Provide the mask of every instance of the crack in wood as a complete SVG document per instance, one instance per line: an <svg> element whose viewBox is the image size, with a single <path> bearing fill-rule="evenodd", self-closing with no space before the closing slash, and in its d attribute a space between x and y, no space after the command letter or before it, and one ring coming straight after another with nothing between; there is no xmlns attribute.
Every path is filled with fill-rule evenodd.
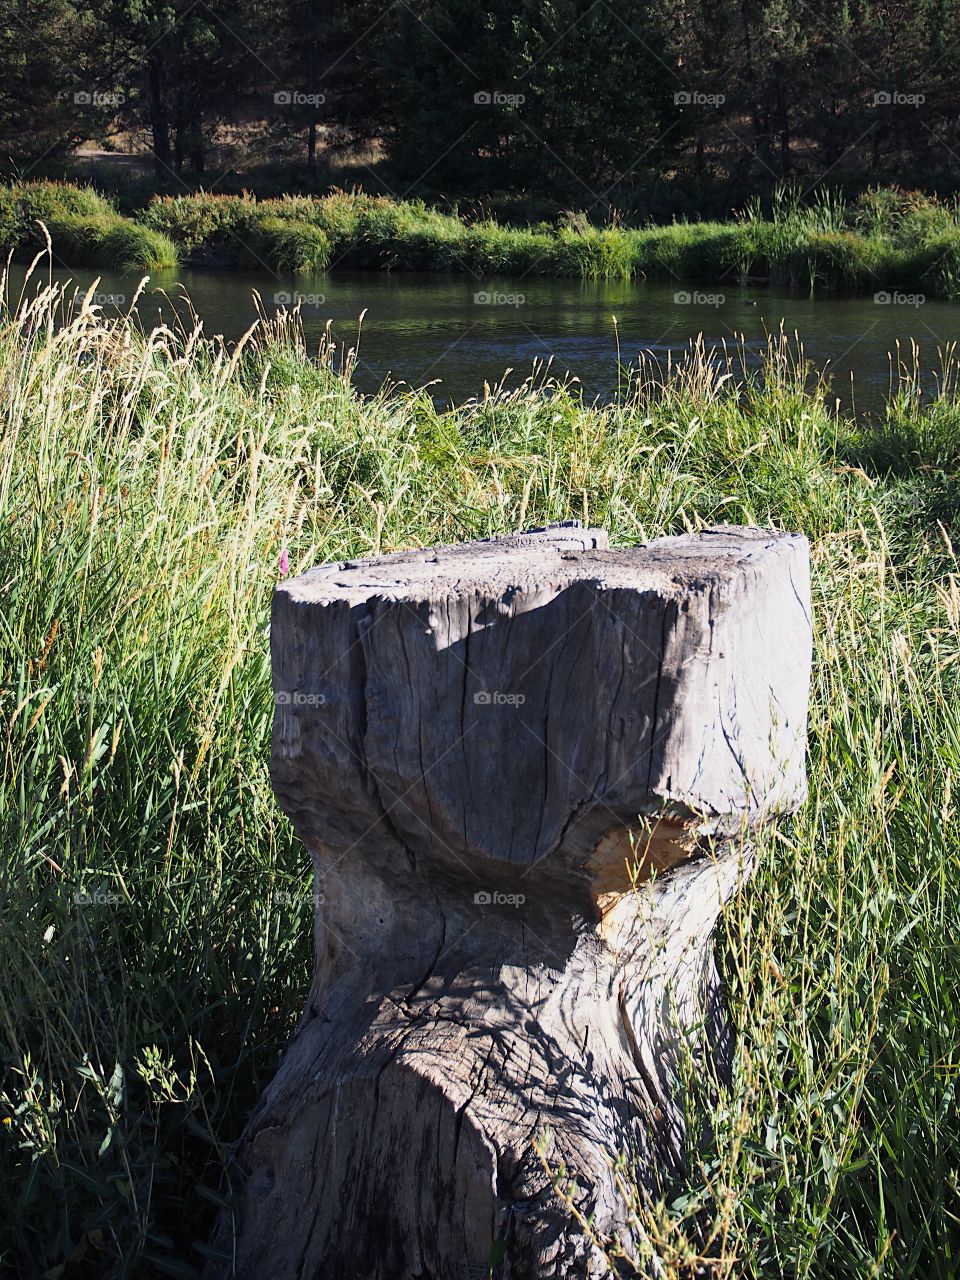
<svg viewBox="0 0 960 1280"><path fill-rule="evenodd" d="M277 701L271 773L276 793L311 853L325 894L316 933L335 944L319 953L307 1011L235 1152L239 1218L223 1217L214 1244L235 1266L209 1265L212 1280L476 1280L546 1280L603 1275L606 1266L560 1203L533 1145L549 1136L549 1162L576 1182L576 1206L603 1233L632 1237L613 1162L619 1152L631 1161L642 1195L656 1196L681 1168L686 1138L678 1083L685 1054L708 1083L729 1071L731 1035L713 955L712 930L726 899L750 871L749 834L759 823L796 808L805 796L804 749L811 643L806 541L797 536L750 529L718 529L613 552L602 531L567 528L321 567L279 586L273 608L274 688L308 690L335 675L336 690L314 702Z"/></svg>

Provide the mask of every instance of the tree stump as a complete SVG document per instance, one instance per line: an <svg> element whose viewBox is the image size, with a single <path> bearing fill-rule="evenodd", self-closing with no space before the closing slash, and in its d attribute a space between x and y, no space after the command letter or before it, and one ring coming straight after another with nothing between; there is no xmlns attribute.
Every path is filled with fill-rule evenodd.
<svg viewBox="0 0 960 1280"><path fill-rule="evenodd" d="M604 531L558 526L521 535L318 567L277 587L271 617L275 716L271 778L280 801L313 856L316 874L316 971L303 1020L237 1147L238 1211L217 1237L234 1262L220 1271L250 1280L525 1280L602 1274L604 1265L557 1198L535 1144L576 1183L576 1203L601 1232L627 1231L611 1158L628 1152L642 1185L654 1190L682 1167L684 1135L675 1082L682 1041L705 1071L725 1069L731 1044L710 938L721 906L749 867L750 829L802 803L811 634L806 540L766 530L726 527L611 551Z"/></svg>

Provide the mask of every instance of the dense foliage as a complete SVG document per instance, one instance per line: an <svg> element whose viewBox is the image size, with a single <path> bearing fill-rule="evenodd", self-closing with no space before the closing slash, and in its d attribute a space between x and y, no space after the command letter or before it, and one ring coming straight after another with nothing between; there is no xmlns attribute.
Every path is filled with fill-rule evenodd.
<svg viewBox="0 0 960 1280"><path fill-rule="evenodd" d="M149 141L159 180L175 191L184 180L230 181L231 145L257 135L269 156L292 172L313 168L331 150L373 140L386 151L388 189L457 194L511 191L569 203L588 212L609 207L717 213L789 175L956 189L960 166L960 0L827 0L814 8L782 0L626 0L475 3L471 0L332 0L322 6L312 0L143 4L140 0L7 0L0 23L0 150L14 171L42 163L70 144L121 127Z"/></svg>

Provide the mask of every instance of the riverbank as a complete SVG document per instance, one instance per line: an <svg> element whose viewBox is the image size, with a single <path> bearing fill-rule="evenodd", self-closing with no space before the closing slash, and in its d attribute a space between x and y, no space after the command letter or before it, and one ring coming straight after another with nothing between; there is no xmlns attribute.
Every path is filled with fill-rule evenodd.
<svg viewBox="0 0 960 1280"><path fill-rule="evenodd" d="M869 433L835 412L786 344L770 347L762 386L695 354L670 372L639 369L612 403L590 407L564 387L531 388L443 411L415 390L359 398L326 349L312 359L292 317L267 321L242 350L69 306L55 289L0 325L0 560L6 601L0 643L2 915L0 957L5 982L0 1101L0 1258L23 1273L199 1275L212 1218L228 1197L226 1154L300 1015L311 967L313 897L307 858L272 799L267 771L272 707L268 642L269 599L284 557L293 573L321 561L505 532L571 517L606 526L618 546L717 521L772 524L811 536L816 646L807 807L759 844L757 879L728 909L717 938L738 1037L734 1084L714 1111L711 1157L657 1207L632 1205L669 1275L691 1269L691 1250L714 1276L953 1275L956 1239L953 1173L960 1163L956 1049L960 956L943 942L960 932L960 875L954 802L960 761L960 485L960 400L952 379L924 406L907 380ZM691 1113L704 1104L694 1078L680 1084Z"/></svg>
<svg viewBox="0 0 960 1280"><path fill-rule="evenodd" d="M88 188L45 182L0 187L0 247L21 257L43 248L42 220L51 234L57 259L71 266L155 270L183 261L221 268L239 267L310 273L347 269L460 272L477 277L561 276L590 279L644 279L717 284L747 279L795 287L953 298L960 296L960 217L955 206L913 193L884 190L869 192L849 207L835 196L806 207L784 196L765 216L757 207L730 222L698 222L646 228L592 227L584 217L572 214L560 223L511 228L489 220L469 220L422 204L340 192L321 197L291 196L268 201L244 196L196 195L156 198L133 216L121 216L107 199Z"/></svg>

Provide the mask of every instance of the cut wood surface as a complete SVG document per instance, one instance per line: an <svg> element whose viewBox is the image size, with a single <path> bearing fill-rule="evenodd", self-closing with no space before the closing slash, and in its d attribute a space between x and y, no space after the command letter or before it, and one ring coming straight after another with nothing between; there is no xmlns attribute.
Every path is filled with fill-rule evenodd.
<svg viewBox="0 0 960 1280"><path fill-rule="evenodd" d="M603 1233L631 1234L611 1166L616 1153L629 1153L642 1186L655 1191L680 1170L684 1139L675 1078L681 1043L705 1072L727 1070L729 1034L713 958L712 931L724 901L749 868L752 828L802 803L811 635L806 541L766 529L720 528L614 551L603 531L562 526L511 537L322 566L277 587L271 624L276 716L271 771L276 793L315 859L317 966L305 1016L236 1151L237 1213L221 1222L217 1243L233 1260L217 1273L275 1280L456 1280L493 1275L511 1280L602 1274L605 1264L560 1203L542 1159L576 1185L576 1203Z"/></svg>

